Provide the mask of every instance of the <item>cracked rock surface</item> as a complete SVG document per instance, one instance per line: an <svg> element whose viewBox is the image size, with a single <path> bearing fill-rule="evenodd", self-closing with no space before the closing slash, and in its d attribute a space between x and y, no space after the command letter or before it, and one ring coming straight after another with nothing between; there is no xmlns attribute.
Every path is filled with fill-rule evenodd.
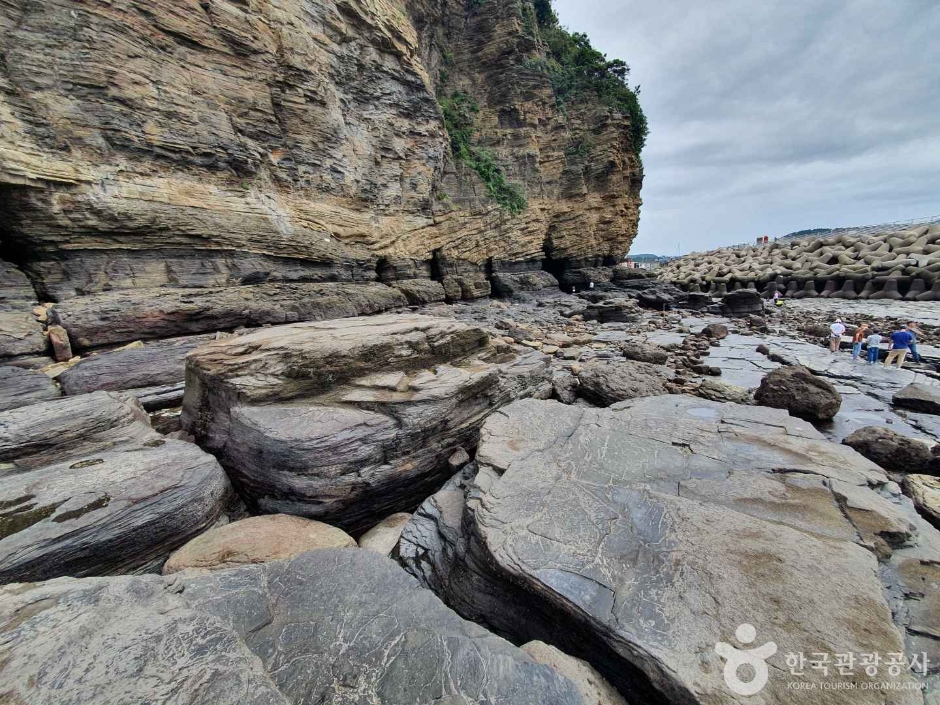
<svg viewBox="0 0 940 705"><path fill-rule="evenodd" d="M0 674L5 693L15 702L46 704L173 702L202 705L331 703L337 705L380 702L389 705L435 702L457 703L511 703L521 705L579 705L584 702L573 684L508 642L459 617L391 561L372 552L355 549L323 549L285 561L198 576L188 575L69 579L0 588L0 644L5 644Z"/></svg>
<svg viewBox="0 0 940 705"><path fill-rule="evenodd" d="M907 627L893 621L879 572L913 549L940 559L933 546L937 533L919 518L882 470L847 447L829 443L811 425L774 409L711 402L684 396L640 398L601 410L530 400L517 402L495 414L483 428L476 475L470 467L422 505L404 531L399 547L400 562L460 613L518 641L543 640L593 664L631 702L708 703L733 702L722 676L724 661L713 651L718 640L733 643L737 627L748 622L757 628L757 646L773 640L778 652L768 660L771 677L761 696L764 703L792 703L784 654L810 650L834 653L902 652L913 647ZM808 703L921 703L921 691L821 690L825 680L872 681L863 672L845 676L808 671L799 680L818 684ZM894 607L916 605L910 589L899 591ZM905 672L893 681L911 682Z"/></svg>

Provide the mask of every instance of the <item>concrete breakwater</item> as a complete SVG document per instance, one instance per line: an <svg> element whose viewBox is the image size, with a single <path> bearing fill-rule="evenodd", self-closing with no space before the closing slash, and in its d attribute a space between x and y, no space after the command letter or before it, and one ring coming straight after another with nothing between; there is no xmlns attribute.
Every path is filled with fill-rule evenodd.
<svg viewBox="0 0 940 705"><path fill-rule="evenodd" d="M768 299L777 291L790 298L878 299L928 301L940 301L940 223L900 231L860 237L849 234L791 242L777 242L745 248L724 248L705 253L693 253L670 263L660 271L660 277L692 292L701 291L717 296L741 288L758 289Z"/></svg>

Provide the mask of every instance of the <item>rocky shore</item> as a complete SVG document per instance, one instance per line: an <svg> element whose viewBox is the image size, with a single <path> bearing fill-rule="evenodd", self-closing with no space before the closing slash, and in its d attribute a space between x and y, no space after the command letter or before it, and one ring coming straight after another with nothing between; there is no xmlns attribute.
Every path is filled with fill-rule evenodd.
<svg viewBox="0 0 940 705"><path fill-rule="evenodd" d="M931 345L936 330L925 322L921 364L899 371L852 361L846 350L830 355L820 334L829 311L770 307L741 294L722 300L685 299L652 279L632 279L627 286L599 285L575 295L551 288L468 302L433 302L383 313L133 343L39 372L12 365L2 368L0 538L0 620L5 656L0 668L7 691L28 702L98 702L120 696L164 701L170 687L183 702L228 701L238 683L238 702L375 701L713 703L731 697L715 643L731 640L740 624L753 624L762 643L777 644L763 702L790 703L790 681L825 694L807 702L886 703L875 683L890 683L895 703L929 703L940 676L940 635L935 630L940 562L940 351ZM903 654L904 669L791 675L787 660L807 652ZM888 306L870 320L887 327L898 322ZM152 675L127 690L131 674L142 668ZM831 688L836 680L852 684L842 700ZM95 663L75 655L80 641Z"/></svg>

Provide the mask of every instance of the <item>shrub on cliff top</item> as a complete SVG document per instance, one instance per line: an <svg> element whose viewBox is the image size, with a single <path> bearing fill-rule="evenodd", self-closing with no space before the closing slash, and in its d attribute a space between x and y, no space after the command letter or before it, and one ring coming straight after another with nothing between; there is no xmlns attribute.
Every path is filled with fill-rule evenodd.
<svg viewBox="0 0 940 705"><path fill-rule="evenodd" d="M494 155L487 150L472 143L474 131L474 117L479 111L479 107L472 97L460 92L455 91L450 96L439 99L454 158L470 167L481 179L486 186L488 192L501 207L514 215L526 210L527 204L525 196L520 188L508 182L502 169L497 163Z"/></svg>
<svg viewBox="0 0 940 705"><path fill-rule="evenodd" d="M645 145L648 132L647 120L638 100L639 87L631 88L628 84L629 68L625 62L618 59L610 60L602 53L593 48L587 36L582 33L572 33L561 26L550 0L532 0L541 37L548 50L549 58L544 61L530 62L532 68L548 75L551 80L556 96L561 103L578 99L588 92L593 92L606 105L629 117L635 151L639 155Z"/></svg>

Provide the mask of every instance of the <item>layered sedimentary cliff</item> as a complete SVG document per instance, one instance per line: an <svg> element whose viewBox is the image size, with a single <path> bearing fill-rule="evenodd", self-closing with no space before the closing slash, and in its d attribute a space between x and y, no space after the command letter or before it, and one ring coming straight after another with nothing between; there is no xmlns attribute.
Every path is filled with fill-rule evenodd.
<svg viewBox="0 0 940 705"><path fill-rule="evenodd" d="M172 0L84 3L71 0L4 0L0 5L0 255L26 273L40 300L57 302L117 290L222 288L280 282L358 282L436 277L452 299L485 295L490 273L554 268L611 260L626 252L636 231L642 171L630 116L589 91L561 102L543 63L549 51L531 1L408 0L403 6L389 0ZM498 178L525 199L525 208L502 208L481 166L455 157L441 104L457 95L464 101L471 124L465 136Z"/></svg>

